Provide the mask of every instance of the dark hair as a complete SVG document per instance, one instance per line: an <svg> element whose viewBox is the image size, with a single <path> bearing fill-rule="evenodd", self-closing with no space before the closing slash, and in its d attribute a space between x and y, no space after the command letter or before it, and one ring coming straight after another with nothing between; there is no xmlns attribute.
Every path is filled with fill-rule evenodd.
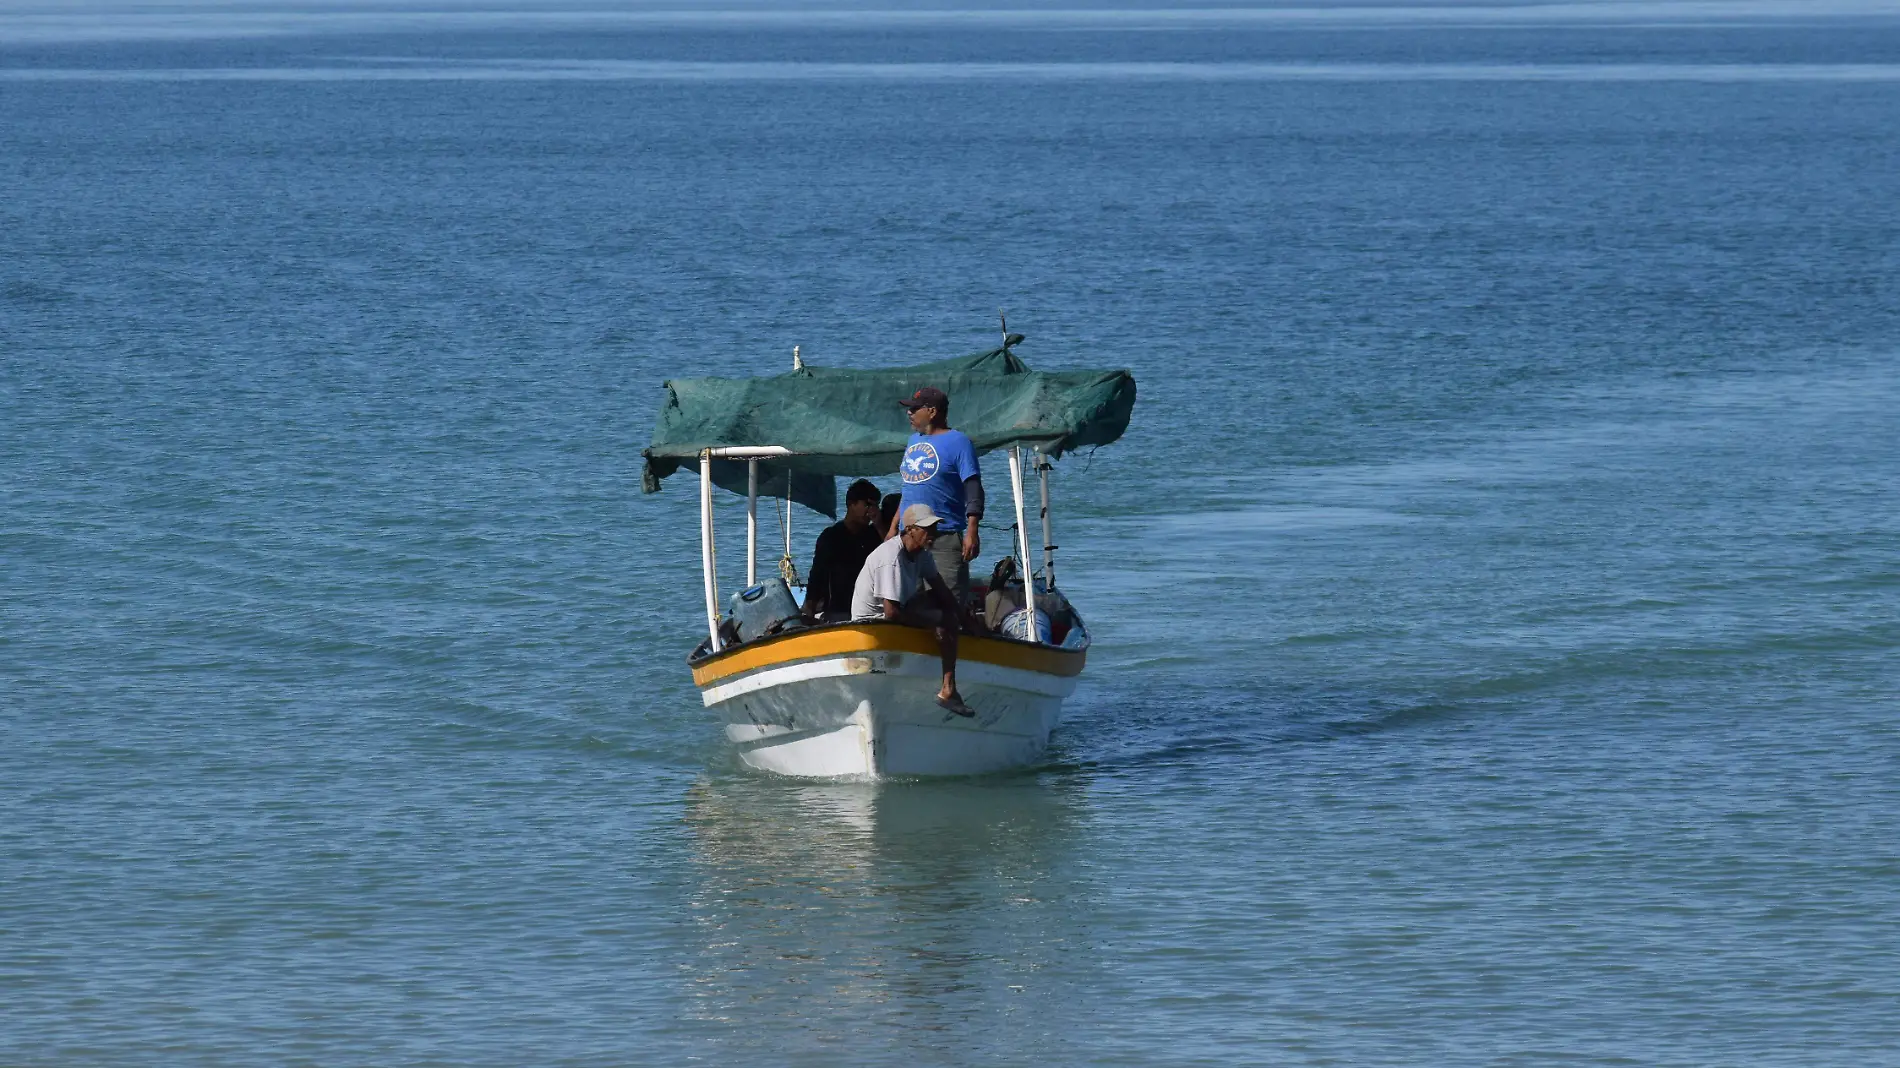
<svg viewBox="0 0 1900 1068"><path fill-rule="evenodd" d="M901 495L897 493L892 493L884 496L880 506L880 516L881 526L887 527L896 516L901 499Z"/></svg>
<svg viewBox="0 0 1900 1068"><path fill-rule="evenodd" d="M848 487L845 499L847 505L862 500L875 502L880 500L880 492L877 486L869 480L861 478L855 481Z"/></svg>

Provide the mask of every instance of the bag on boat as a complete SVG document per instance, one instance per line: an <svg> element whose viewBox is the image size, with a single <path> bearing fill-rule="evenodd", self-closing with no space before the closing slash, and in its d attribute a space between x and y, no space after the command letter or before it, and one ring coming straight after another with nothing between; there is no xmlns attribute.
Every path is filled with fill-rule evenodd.
<svg viewBox="0 0 1900 1068"><path fill-rule="evenodd" d="M1030 613L1027 609L1014 611L1004 619L1001 630L1006 637L1027 641L1036 641L1042 644L1052 644L1052 631L1050 617L1042 611L1034 612L1034 634L1031 633Z"/></svg>

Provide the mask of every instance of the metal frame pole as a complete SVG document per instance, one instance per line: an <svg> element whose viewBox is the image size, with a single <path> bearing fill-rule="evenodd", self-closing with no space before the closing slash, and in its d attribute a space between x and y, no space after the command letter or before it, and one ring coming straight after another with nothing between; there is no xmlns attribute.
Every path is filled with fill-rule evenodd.
<svg viewBox="0 0 1900 1068"><path fill-rule="evenodd" d="M758 483L758 459L747 460L748 470L747 545L748 549L746 569L746 585L748 589L757 584L756 567Z"/></svg>
<svg viewBox="0 0 1900 1068"><path fill-rule="evenodd" d="M791 489L792 475L789 467L786 473L786 487L783 526L784 553L782 559L788 561L793 560L793 546L792 527L793 505ZM795 560L791 569L794 579L796 576Z"/></svg>
<svg viewBox="0 0 1900 1068"><path fill-rule="evenodd" d="M711 450L701 452L700 474L701 478L701 517L702 565L710 649L715 653L721 650L719 634L718 599L714 537L712 480L711 475L712 461Z"/></svg>
<svg viewBox="0 0 1900 1068"><path fill-rule="evenodd" d="M1024 579L1027 607L1030 611L1029 641L1039 642L1039 637L1033 621L1035 608L1033 579L1029 571L1029 557L1022 469L1023 464L1020 446L1012 446L1009 454L1013 500L1017 524L1017 541L1020 569Z"/></svg>
<svg viewBox="0 0 1900 1068"><path fill-rule="evenodd" d="M1051 520L1050 495L1050 473L1051 465L1046 454L1038 447L1036 453L1040 487L1041 519L1043 546L1043 569L1046 588L1052 592L1056 587L1054 564L1054 552L1056 547L1053 543Z"/></svg>

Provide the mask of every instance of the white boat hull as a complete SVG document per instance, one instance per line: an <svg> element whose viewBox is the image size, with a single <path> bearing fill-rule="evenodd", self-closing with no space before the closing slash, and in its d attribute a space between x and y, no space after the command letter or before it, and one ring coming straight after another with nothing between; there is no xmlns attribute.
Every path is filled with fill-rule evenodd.
<svg viewBox="0 0 1900 1068"><path fill-rule="evenodd" d="M1034 764L1043 758L1076 678L970 660L958 665L959 690L977 714L974 718L957 717L935 703L942 676L939 657L931 654L877 650L768 666L701 687L704 704L724 718L726 735L749 766L783 775L805 777L949 776L979 774Z"/></svg>

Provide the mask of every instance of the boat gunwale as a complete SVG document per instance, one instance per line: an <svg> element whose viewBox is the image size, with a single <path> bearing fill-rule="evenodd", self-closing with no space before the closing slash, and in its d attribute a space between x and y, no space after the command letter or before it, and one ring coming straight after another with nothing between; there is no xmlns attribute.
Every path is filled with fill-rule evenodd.
<svg viewBox="0 0 1900 1068"><path fill-rule="evenodd" d="M881 652L900 652L934 656L939 653L933 631L893 621L872 620L805 627L745 643L696 659L687 659L697 686L705 686L751 671L800 661ZM1079 676L1086 660L1087 647L1071 649L997 635L965 634L959 635L959 661L971 661L1065 677ZM795 652L781 647L823 637L861 639L856 642L823 642L824 650Z"/></svg>

